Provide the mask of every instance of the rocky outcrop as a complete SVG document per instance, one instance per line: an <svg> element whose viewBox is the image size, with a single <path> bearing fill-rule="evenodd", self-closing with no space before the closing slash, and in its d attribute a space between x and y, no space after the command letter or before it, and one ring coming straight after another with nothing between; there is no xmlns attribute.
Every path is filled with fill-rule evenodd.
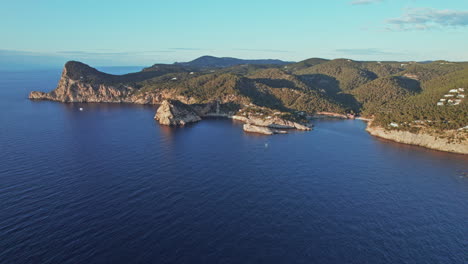
<svg viewBox="0 0 468 264"><path fill-rule="evenodd" d="M426 133L414 133L407 131L393 130L395 129L389 130L379 127L369 125L366 129L371 135L390 140L401 143L415 145L437 150L455 153L464 154L468 154L468 140L459 140L460 133L466 133L459 131L447 131L442 135L437 136Z"/></svg>
<svg viewBox="0 0 468 264"><path fill-rule="evenodd" d="M256 126L254 125L248 124L244 124L243 126L243 130L247 132L254 133L262 134L267 135L273 135L274 133L275 132L271 129L267 127Z"/></svg>
<svg viewBox="0 0 468 264"><path fill-rule="evenodd" d="M307 131L311 130L311 127L307 125L302 124L292 121L280 118L281 117L273 117L268 119L266 118L262 118L250 116L247 117L238 115L236 115L232 116L233 119L241 121L245 123L257 126L273 128L278 129L295 129Z"/></svg>
<svg viewBox="0 0 468 264"><path fill-rule="evenodd" d="M287 134L287 131L271 129L271 128L259 126L248 124L244 124L243 126L243 130L246 132L262 134L266 135L281 134Z"/></svg>
<svg viewBox="0 0 468 264"><path fill-rule="evenodd" d="M129 96L136 90L133 87L121 84L115 80L114 76L100 72L93 68L80 62L71 61L66 63L59 82L56 89L48 93L32 91L28 98L36 100L48 100L64 102L104 102L111 103L134 102Z"/></svg>
<svg viewBox="0 0 468 264"><path fill-rule="evenodd" d="M173 100L164 100L158 109L156 114L154 118L161 124L166 125L184 125L188 123L196 122L201 120L201 117L188 105L184 104L179 101Z"/></svg>

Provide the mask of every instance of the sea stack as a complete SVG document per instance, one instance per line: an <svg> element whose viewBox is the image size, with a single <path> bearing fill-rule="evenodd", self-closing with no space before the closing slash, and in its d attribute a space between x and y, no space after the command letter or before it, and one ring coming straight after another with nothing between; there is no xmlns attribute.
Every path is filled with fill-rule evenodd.
<svg viewBox="0 0 468 264"><path fill-rule="evenodd" d="M154 118L162 125L175 126L182 126L188 123L196 122L201 120L201 117L189 106L179 101L175 100L164 100L158 109Z"/></svg>

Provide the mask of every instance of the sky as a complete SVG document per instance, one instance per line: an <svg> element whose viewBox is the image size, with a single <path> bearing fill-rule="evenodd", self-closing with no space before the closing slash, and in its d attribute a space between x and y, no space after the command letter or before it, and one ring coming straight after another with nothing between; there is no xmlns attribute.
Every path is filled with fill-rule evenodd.
<svg viewBox="0 0 468 264"><path fill-rule="evenodd" d="M132 1L88 0L73 1L65 0L0 0L0 67L21 67L26 65L45 66L61 65L68 60L78 60L95 66L144 65L189 61L203 55L252 59L263 59L267 58L298 61L314 57L328 58L348 58L356 60L390 60L411 61L434 60L468 61L468 0L460 0L255 0L136 0Z"/></svg>

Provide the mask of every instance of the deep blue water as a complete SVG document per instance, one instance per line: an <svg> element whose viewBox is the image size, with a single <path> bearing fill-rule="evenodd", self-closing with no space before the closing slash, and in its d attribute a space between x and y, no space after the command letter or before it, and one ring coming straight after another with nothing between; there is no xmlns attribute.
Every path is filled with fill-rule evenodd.
<svg viewBox="0 0 468 264"><path fill-rule="evenodd" d="M155 106L100 104L68 104L28 101L27 96L31 90L52 90L60 77L60 70L46 71L0 73L0 263L294 263L468 263L468 178L462 176L468 171L468 157L397 144L373 138L364 131L365 125L362 121L316 121L314 130L270 137L245 134L238 123L222 119L210 119L182 128L169 128L158 125L153 119ZM113 68L105 71L122 73L131 69Z"/></svg>

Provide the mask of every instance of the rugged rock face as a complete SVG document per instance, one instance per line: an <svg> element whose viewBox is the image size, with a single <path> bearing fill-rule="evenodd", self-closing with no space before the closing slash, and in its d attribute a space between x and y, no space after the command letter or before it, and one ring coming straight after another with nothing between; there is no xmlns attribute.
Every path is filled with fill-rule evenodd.
<svg viewBox="0 0 468 264"><path fill-rule="evenodd" d="M197 115L197 113L189 106L178 101L174 100L168 101L170 100L164 100L158 109L156 114L154 118L161 124L166 125L184 125L188 123L200 121L201 117Z"/></svg>
<svg viewBox="0 0 468 264"><path fill-rule="evenodd" d="M295 129L308 131L312 129L309 126L305 125L295 122L283 119L278 117L274 117L269 119L260 118L256 117L250 117L252 116L247 117L235 115L232 118L243 122L252 125L266 127L280 129Z"/></svg>
<svg viewBox="0 0 468 264"><path fill-rule="evenodd" d="M100 72L80 62L71 61L66 63L57 87L54 91L48 93L40 92L31 92L29 96L30 99L41 100L48 100L64 102L110 102L114 103L129 102L134 101L129 96L135 89L130 86L126 86L117 83L113 84L109 80L113 77L111 75Z"/></svg>
<svg viewBox="0 0 468 264"><path fill-rule="evenodd" d="M123 75L112 75L101 72L83 63L74 61L69 61L64 66L61 77L57 86L53 91L47 93L34 91L30 93L29 99L36 100L47 100L63 102L71 102L120 103L151 104L158 104L167 99L177 100L186 104L194 104L198 101L193 97L181 95L170 89L165 89L154 91L141 91L135 87L135 82L152 78L156 76L160 76L162 72L152 71L145 71ZM228 95L221 102L229 102L237 100L237 97ZM213 111L208 114L214 115L218 115ZM217 114L222 116L222 113Z"/></svg>
<svg viewBox="0 0 468 264"><path fill-rule="evenodd" d="M366 130L372 135L397 142L402 143L416 145L432 149L449 152L464 154L468 154L468 140L461 142L450 142L446 137L451 137L461 132L455 131L447 131L443 137L439 136L434 136L429 134L419 133L418 134L405 131L391 130L387 130L381 127L374 127L368 126Z"/></svg>
<svg viewBox="0 0 468 264"><path fill-rule="evenodd" d="M247 132L254 133L262 134L267 135L273 135L274 133L275 132L271 129L267 127L256 126L254 125L248 124L244 124L243 126L243 130Z"/></svg>
<svg viewBox="0 0 468 264"><path fill-rule="evenodd" d="M254 133L269 135L278 134L287 134L287 131L280 130L276 130L266 127L259 126L248 124L244 124L243 126L243 130L247 132Z"/></svg>

